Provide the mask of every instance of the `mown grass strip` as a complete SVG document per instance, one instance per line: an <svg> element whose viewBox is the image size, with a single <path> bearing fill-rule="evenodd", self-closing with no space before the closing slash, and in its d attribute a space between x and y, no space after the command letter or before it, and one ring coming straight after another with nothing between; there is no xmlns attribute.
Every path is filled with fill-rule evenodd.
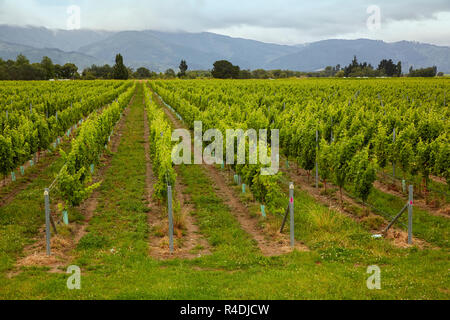
<svg viewBox="0 0 450 320"><path fill-rule="evenodd" d="M102 184L99 190L100 194L99 203L88 228L89 233L80 240L78 249L87 253L105 249L112 249L116 252L121 250L133 252L138 247L140 253L144 252L146 245L146 236L148 232L148 227L146 221L146 209L144 201L145 195L145 155L143 134L144 130L144 111L142 103L142 85L138 84L133 103L129 106L129 110L118 150L114 155L109 168L106 173Z"/></svg>

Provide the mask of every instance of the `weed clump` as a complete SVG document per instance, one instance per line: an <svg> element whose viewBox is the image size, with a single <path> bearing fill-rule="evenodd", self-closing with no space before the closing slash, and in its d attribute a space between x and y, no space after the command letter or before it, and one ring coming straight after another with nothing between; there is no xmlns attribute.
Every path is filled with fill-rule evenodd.
<svg viewBox="0 0 450 320"><path fill-rule="evenodd" d="M78 246L79 249L87 250L92 249L100 249L104 248L108 245L108 241L104 236L95 234L89 233L82 238L79 243Z"/></svg>

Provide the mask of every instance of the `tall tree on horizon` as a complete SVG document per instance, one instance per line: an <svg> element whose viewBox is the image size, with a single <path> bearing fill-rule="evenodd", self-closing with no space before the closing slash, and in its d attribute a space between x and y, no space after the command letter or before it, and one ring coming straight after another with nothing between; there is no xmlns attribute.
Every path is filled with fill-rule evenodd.
<svg viewBox="0 0 450 320"><path fill-rule="evenodd" d="M115 63L116 61L116 63L113 68L113 77L114 79L127 80L129 75L126 67L123 62L123 58L121 54L120 53L116 55Z"/></svg>
<svg viewBox="0 0 450 320"><path fill-rule="evenodd" d="M184 77L186 74L187 69L188 71L188 66L185 60L181 60L179 67L180 70L179 77Z"/></svg>
<svg viewBox="0 0 450 320"><path fill-rule="evenodd" d="M55 74L55 68L52 61L49 57L45 56L44 56L41 62L41 66L45 72L45 77L47 80L50 79L54 78Z"/></svg>

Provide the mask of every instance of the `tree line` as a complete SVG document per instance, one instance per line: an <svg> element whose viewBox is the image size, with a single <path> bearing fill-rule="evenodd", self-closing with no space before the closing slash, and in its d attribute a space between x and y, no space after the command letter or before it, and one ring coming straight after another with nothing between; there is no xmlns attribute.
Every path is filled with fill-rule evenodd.
<svg viewBox="0 0 450 320"><path fill-rule="evenodd" d="M403 77L401 62L394 63L392 59L383 59L376 68L367 62L359 63L356 55L350 64L342 69L340 65L334 66L328 66L323 70L312 72L304 72L288 70L266 70L262 69L246 70L226 60L219 60L214 63L212 70L189 70L186 60L181 60L178 74L171 67L164 72L157 73L142 66L135 70L125 66L122 54L117 54L114 66L106 64L102 66L94 65L83 70L80 74L76 65L72 63L67 63L63 65L54 64L49 57L44 57L40 63L31 63L23 54L17 56L16 61L10 60L5 61L0 58L0 80L38 80L61 79L84 80L107 79L170 79L179 78L186 79L207 78L230 79L276 79L300 77ZM437 73L437 66L427 68L417 69L411 67L407 76L412 77L428 77L443 76L443 72Z"/></svg>
<svg viewBox="0 0 450 320"><path fill-rule="evenodd" d="M40 63L32 63L23 55L21 54L17 56L16 61L10 60L5 61L0 58L0 80L37 80L60 79L79 79L78 68L74 63L67 63L62 66L58 64L53 64L52 60L44 56Z"/></svg>
<svg viewBox="0 0 450 320"><path fill-rule="evenodd" d="M63 65L56 64L47 56L43 57L40 63L31 63L24 55L19 54L15 60L4 60L0 58L0 80L35 80L66 79L74 80L83 79L96 79L100 78L105 79L127 79L133 77L142 71L138 69L135 73L124 65L122 54L117 54L116 58L116 62L114 66L105 65L99 66L94 65L86 69L80 74L76 65L72 63L67 63ZM141 75L147 77L147 72Z"/></svg>
<svg viewBox="0 0 450 320"><path fill-rule="evenodd" d="M221 60L215 62L211 71L210 77L221 79L279 79L297 77L297 78L304 77L330 77L335 75L334 68L332 67L328 67L321 71L313 72L306 72L287 70L283 70L279 69L271 70L260 69L252 70L240 69L240 67L234 65L230 62L226 60Z"/></svg>
<svg viewBox="0 0 450 320"><path fill-rule="evenodd" d="M404 76L402 72L402 63L400 62L394 63L392 59L383 59L379 64L377 68L366 62L362 63L359 63L357 58L355 55L352 62L347 66L341 69L337 65L335 76L338 77L400 77ZM427 68L423 68L415 70L411 66L407 75L409 77L428 77L443 76L442 72L438 74L436 66Z"/></svg>
<svg viewBox="0 0 450 320"><path fill-rule="evenodd" d="M342 68L339 64L335 67L329 66L320 71L314 72L298 72L287 70L266 70L260 69L251 71L249 70L242 70L237 66L226 60L216 61L211 72L212 78L227 79L274 79L294 77L399 77L403 76L401 62L394 63L392 59L383 59L376 68L367 62L359 63L355 55L352 61L348 66ZM436 65L432 67L419 69L415 70L411 67L407 76L412 77L428 77L443 76L443 73L438 73Z"/></svg>

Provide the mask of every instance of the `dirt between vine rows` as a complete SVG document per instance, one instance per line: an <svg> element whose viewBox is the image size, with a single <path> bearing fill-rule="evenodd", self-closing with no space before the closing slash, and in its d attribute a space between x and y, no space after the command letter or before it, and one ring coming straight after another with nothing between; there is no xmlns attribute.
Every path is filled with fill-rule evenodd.
<svg viewBox="0 0 450 320"><path fill-rule="evenodd" d="M426 199L414 199L414 206L426 211L433 215L448 218L450 218L450 204L446 204L439 208L434 207L431 205L426 203ZM379 190L383 192L400 198L405 200L405 202L408 200L405 194L401 193L402 192L397 191L395 186L390 186L378 180L374 182L374 187Z"/></svg>
<svg viewBox="0 0 450 320"><path fill-rule="evenodd" d="M52 228L51 249L51 256L47 256L46 251L45 225L40 228L38 235L34 240L36 242L24 248L24 256L16 262L16 268L34 266L49 267L51 273L64 273L63 267L67 266L74 257L71 253L84 235L87 233L86 229L96 210L98 203L98 199L101 191L95 190L91 196L80 205L79 210L84 215L84 220L81 224L73 223L68 226L70 236L55 235ZM111 153L105 153L101 159L101 164L93 177L93 183L100 182L102 178L110 166L114 153L116 153L119 147L126 119L130 109L129 107L125 109L122 117L116 125L109 144L109 149ZM58 213L54 204L51 211L53 219L58 223L57 228L62 222L58 220ZM16 270L10 273L9 278L16 275L21 272ZM128 106L134 102L135 96L133 96Z"/></svg>
<svg viewBox="0 0 450 320"><path fill-rule="evenodd" d="M347 208L349 205L363 210L367 210L367 208L353 199L344 194L343 195L343 199L344 207L340 203L340 198L339 191L337 191L332 195L323 195L321 189L316 189L313 185L314 181L305 170L304 170L296 166L288 170L285 168L280 169L294 182L296 188L304 190L317 201L325 205L330 209L341 213L360 223L366 218L378 217L383 219L383 224L378 229L374 229L370 231L373 234L381 234L388 225L389 223L385 218L378 215L369 210L367 217L359 217ZM407 244L408 234L406 231L397 228L393 226L384 237L391 240L394 245L401 248L408 248L412 246L416 246L420 248L433 247L424 240L413 237L413 245ZM327 182L327 190L329 190L336 187Z"/></svg>
<svg viewBox="0 0 450 320"><path fill-rule="evenodd" d="M445 178L432 175L430 175L430 179L434 181L435 182L440 183L446 185L447 185L447 182Z"/></svg>
<svg viewBox="0 0 450 320"><path fill-rule="evenodd" d="M179 258L186 259L194 259L211 253L209 244L201 235L195 219L192 215L193 208L190 197L185 191L186 187L179 175L176 181L175 190L176 200L180 205L180 216L176 219L181 219L182 225L174 227L174 238L178 241L174 241L174 253L170 252L168 236L158 238L153 232L149 234L150 256L160 260ZM150 210L148 214L148 223L153 231L160 230L163 235L168 233L168 216L164 206L157 202L153 197L154 189L153 187L156 181L153 172L152 162L150 158L149 135L149 125L146 112L144 115L145 131L144 135L145 143L146 167L146 180L147 198L148 206ZM145 104L145 96L144 98L144 106Z"/></svg>
<svg viewBox="0 0 450 320"><path fill-rule="evenodd" d="M226 181L225 176L221 175L214 166L203 164L203 167L210 180L214 182L216 194L221 198L228 207L239 223L242 229L246 232L256 241L259 248L264 256L276 256L292 252L288 235L279 233L274 233L261 227L257 218L252 217L248 207L244 205L234 193L232 189ZM176 128L186 128L163 104L159 97L154 94L154 98L163 109L167 116ZM308 251L308 248L300 242L296 241L295 249L301 251Z"/></svg>

